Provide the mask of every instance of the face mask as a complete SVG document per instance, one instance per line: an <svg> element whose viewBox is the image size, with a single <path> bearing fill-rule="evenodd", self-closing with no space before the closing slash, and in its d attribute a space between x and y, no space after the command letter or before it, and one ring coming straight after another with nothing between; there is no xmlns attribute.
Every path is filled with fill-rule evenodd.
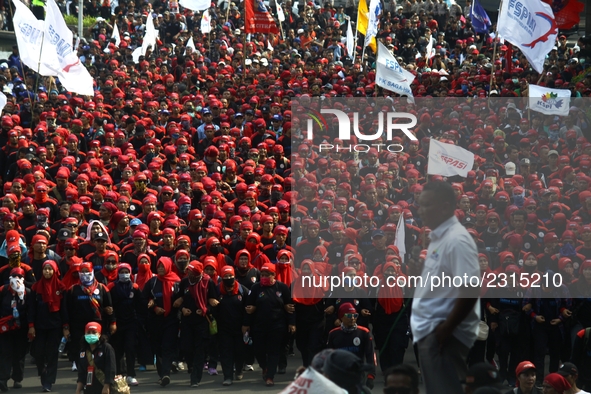
<svg viewBox="0 0 591 394"><path fill-rule="evenodd" d="M40 228L46 227L48 222L48 218L46 216L42 215L38 215L37 218L37 226Z"/></svg>
<svg viewBox="0 0 591 394"><path fill-rule="evenodd" d="M181 204L179 211L179 216L183 218L188 216L189 213L191 208L191 204Z"/></svg>
<svg viewBox="0 0 591 394"><path fill-rule="evenodd" d="M251 253L255 252L257 248L257 244L250 242L246 242L245 245L246 249Z"/></svg>
<svg viewBox="0 0 591 394"><path fill-rule="evenodd" d="M524 196L520 195L515 195L513 196L514 204L517 205L518 207L522 207L524 203Z"/></svg>
<svg viewBox="0 0 591 394"><path fill-rule="evenodd" d="M89 286L93 283L94 279L94 274L91 270L91 272L85 273L80 273L80 279L81 283L85 286Z"/></svg>
<svg viewBox="0 0 591 394"><path fill-rule="evenodd" d="M271 280L271 278L267 277L261 277L260 282L262 286L268 287L272 285Z"/></svg>
<svg viewBox="0 0 591 394"><path fill-rule="evenodd" d="M119 276L119 281L124 282L130 282L131 274L129 273L120 273Z"/></svg>
<svg viewBox="0 0 591 394"><path fill-rule="evenodd" d="M353 285L353 281L351 277L345 277L344 280L344 285L347 287L352 287Z"/></svg>
<svg viewBox="0 0 591 394"><path fill-rule="evenodd" d="M228 279L222 279L224 286L228 288L234 288L235 278L230 278Z"/></svg>
<svg viewBox="0 0 591 394"><path fill-rule="evenodd" d="M254 174L248 174L250 175L245 175L245 180L247 184L250 184L254 182Z"/></svg>
<svg viewBox="0 0 591 394"><path fill-rule="evenodd" d="M85 341L89 344L95 344L99 342L99 335L95 334L85 334L84 339L85 337Z"/></svg>
<svg viewBox="0 0 591 394"><path fill-rule="evenodd" d="M177 148L178 152L182 153L181 154L186 152L188 149L188 145L179 145Z"/></svg>
<svg viewBox="0 0 591 394"><path fill-rule="evenodd" d="M190 125L188 121L183 121L182 120L181 125L183 128L184 129L188 129Z"/></svg>
<svg viewBox="0 0 591 394"><path fill-rule="evenodd" d="M176 263L179 269L183 270L184 272L184 270L187 266L188 265L188 261L177 261Z"/></svg>
<svg viewBox="0 0 591 394"><path fill-rule="evenodd" d="M10 286L13 291L17 293L20 299L23 299L24 295L25 288L24 285L24 278L18 277L11 277L10 280Z"/></svg>
<svg viewBox="0 0 591 394"><path fill-rule="evenodd" d="M211 250L213 254L218 254L223 252L223 248L219 245L215 245L211 247Z"/></svg>

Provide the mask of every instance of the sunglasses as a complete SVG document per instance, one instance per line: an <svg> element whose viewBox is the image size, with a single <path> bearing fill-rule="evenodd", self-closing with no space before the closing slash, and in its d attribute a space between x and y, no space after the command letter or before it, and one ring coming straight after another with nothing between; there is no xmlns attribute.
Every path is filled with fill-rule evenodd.
<svg viewBox="0 0 591 394"><path fill-rule="evenodd" d="M69 248L64 248L64 250L69 251L75 250L75 248L67 247Z"/></svg>
<svg viewBox="0 0 591 394"><path fill-rule="evenodd" d="M169 196L173 194L169 192L168 192L163 192L162 195L166 195Z"/></svg>
<svg viewBox="0 0 591 394"><path fill-rule="evenodd" d="M71 227L69 228L77 227L77 224L70 223L70 224L65 225L65 227Z"/></svg>
<svg viewBox="0 0 591 394"><path fill-rule="evenodd" d="M349 319L357 319L359 315L358 313L345 313L344 316L345 317Z"/></svg>
<svg viewBox="0 0 591 394"><path fill-rule="evenodd" d="M106 264L117 264L117 261L115 260L108 260L107 259Z"/></svg>

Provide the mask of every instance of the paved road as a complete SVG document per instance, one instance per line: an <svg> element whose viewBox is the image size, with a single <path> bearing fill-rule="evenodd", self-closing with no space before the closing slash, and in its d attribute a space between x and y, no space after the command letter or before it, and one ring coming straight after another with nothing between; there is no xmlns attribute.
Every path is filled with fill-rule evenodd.
<svg viewBox="0 0 591 394"><path fill-rule="evenodd" d="M198 391L204 393L256 393L260 392L271 393L278 393L292 381L297 367L301 365L301 357L297 355L288 359L288 367L286 375L276 375L275 387L271 388L265 387L257 364L254 372L245 372L243 381L236 382L229 387L222 386L221 366L218 366L219 376L209 376L204 370L204 376L200 386L196 388L189 388L189 375L185 372L181 372L171 375L171 384L165 388L161 388L156 382L158 378L154 367L148 367L147 372L137 372L137 378L140 385L132 388L132 393L154 393L158 392L179 393L190 391ZM70 371L71 365L67 360L60 359L59 364L58 379L51 392L74 394L76 383L76 373ZM37 393L41 392L40 382L36 374L36 367L31 364L30 357L27 357L25 376L22 389L17 390L11 388L9 392L14 394ZM381 393L383 386L383 378L379 373L373 393ZM405 361L415 365L412 348L409 348L406 353ZM10 388L13 381L9 381Z"/></svg>

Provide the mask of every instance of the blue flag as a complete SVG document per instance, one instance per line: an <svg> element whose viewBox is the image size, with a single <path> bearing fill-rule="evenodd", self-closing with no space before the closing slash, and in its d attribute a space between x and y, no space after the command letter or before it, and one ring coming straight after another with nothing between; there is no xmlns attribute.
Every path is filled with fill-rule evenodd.
<svg viewBox="0 0 591 394"><path fill-rule="evenodd" d="M474 29L477 33L488 33L491 26L490 18L488 16L484 8L480 4L478 0L473 0L472 6L470 10L470 14L469 16L471 20L472 25Z"/></svg>

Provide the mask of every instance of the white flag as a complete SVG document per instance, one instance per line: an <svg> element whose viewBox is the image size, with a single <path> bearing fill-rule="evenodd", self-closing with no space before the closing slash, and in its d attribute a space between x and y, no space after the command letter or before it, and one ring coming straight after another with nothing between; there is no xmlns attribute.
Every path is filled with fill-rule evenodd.
<svg viewBox="0 0 591 394"><path fill-rule="evenodd" d="M211 1L209 0L180 0L179 3L180 5L193 11L202 11L207 9L211 7Z"/></svg>
<svg viewBox="0 0 591 394"><path fill-rule="evenodd" d="M313 393L342 394L346 394L348 392L341 388L324 376L309 366L297 379L280 392L280 394L298 393L302 392Z"/></svg>
<svg viewBox="0 0 591 394"><path fill-rule="evenodd" d="M279 3L280 2L276 2L277 11L278 19L280 22L284 22L285 20L285 15L281 6Z"/></svg>
<svg viewBox="0 0 591 394"><path fill-rule="evenodd" d="M466 149L453 145L454 144L443 143L431 138L430 142L428 162L428 174L433 175L439 175L447 177L458 175L465 177L472 168L474 163L474 154Z"/></svg>
<svg viewBox="0 0 591 394"><path fill-rule="evenodd" d="M368 46L372 39L372 38L376 36L378 32L379 19L382 12L382 7L381 0L371 0L369 7L368 23L365 40L365 46Z"/></svg>
<svg viewBox="0 0 591 394"><path fill-rule="evenodd" d="M270 41L268 39L267 49L272 52L273 50L274 52L274 50L273 46L272 46Z"/></svg>
<svg viewBox="0 0 591 394"><path fill-rule="evenodd" d="M15 34L18 46L21 61L27 66L33 70L37 71L44 76L56 76L58 67L55 53L43 59L41 63L41 49L45 27L44 21L37 19L28 7L19 0L12 0L15 6L15 12L13 18L13 22L15 29ZM48 62L54 64L49 68L44 65Z"/></svg>
<svg viewBox="0 0 591 394"><path fill-rule="evenodd" d="M69 91L83 95L94 96L94 81L88 71L78 57L75 48L73 48L73 33L67 26L65 21L57 5L54 0L48 0L46 8L45 29L45 35L42 47L42 60L45 65L49 67L54 66L46 61L46 57L57 56L58 67L56 67L57 76L62 85Z"/></svg>
<svg viewBox="0 0 591 394"><path fill-rule="evenodd" d="M349 18L348 23L346 41L346 45L349 58L355 60L353 59L355 52L355 42L353 33L352 29L351 20Z"/></svg>
<svg viewBox="0 0 591 394"><path fill-rule="evenodd" d="M3 94L5 93L0 92L0 114L1 112L7 103L7 97Z"/></svg>
<svg viewBox="0 0 591 394"><path fill-rule="evenodd" d="M203 34L207 34L211 32L212 28L211 27L211 22L209 12L209 10L206 10L203 14L202 16L200 29Z"/></svg>
<svg viewBox="0 0 591 394"><path fill-rule="evenodd" d="M405 226L404 215L405 214L401 213L399 219L396 230L394 245L398 248L400 257L401 257L403 264L404 262L406 253L405 240L405 231L406 227Z"/></svg>
<svg viewBox="0 0 591 394"><path fill-rule="evenodd" d="M558 29L551 6L539 0L513 0L509 1L503 1L498 18L498 34L518 47L531 64L534 69L539 73L543 72L543 67L546 56L552 49L555 44Z"/></svg>
<svg viewBox="0 0 591 394"><path fill-rule="evenodd" d="M194 53L196 52L196 48L194 44L193 37L191 36L187 42L185 46L187 48L191 48L192 49L192 53ZM184 55L188 54L187 53L186 48Z"/></svg>
<svg viewBox="0 0 591 394"><path fill-rule="evenodd" d="M401 67L395 58L382 43L378 39L378 53L376 65L376 84L383 88L401 95L406 95L414 101L412 90L410 86L415 78L415 76Z"/></svg>
<svg viewBox="0 0 591 394"><path fill-rule="evenodd" d="M121 42L120 34L119 31L117 23L115 23L114 26L113 32L111 38L114 38L116 41L116 46L119 47Z"/></svg>
<svg viewBox="0 0 591 394"><path fill-rule="evenodd" d="M434 40L433 36L429 38L429 43L426 48L426 55L429 60L435 56L435 50L433 46Z"/></svg>
<svg viewBox="0 0 591 394"><path fill-rule="evenodd" d="M570 90L562 89L551 89L546 87L530 84L528 89L529 91L529 106L531 110L543 113L549 115L560 115L565 116L569 115L571 93Z"/></svg>
<svg viewBox="0 0 591 394"><path fill-rule="evenodd" d="M141 46L135 49L132 54L133 60L135 64L139 63L139 57L145 55L149 46L151 46L153 51L156 48L157 34L156 30L154 26L152 14L148 14L146 25L144 38Z"/></svg>

